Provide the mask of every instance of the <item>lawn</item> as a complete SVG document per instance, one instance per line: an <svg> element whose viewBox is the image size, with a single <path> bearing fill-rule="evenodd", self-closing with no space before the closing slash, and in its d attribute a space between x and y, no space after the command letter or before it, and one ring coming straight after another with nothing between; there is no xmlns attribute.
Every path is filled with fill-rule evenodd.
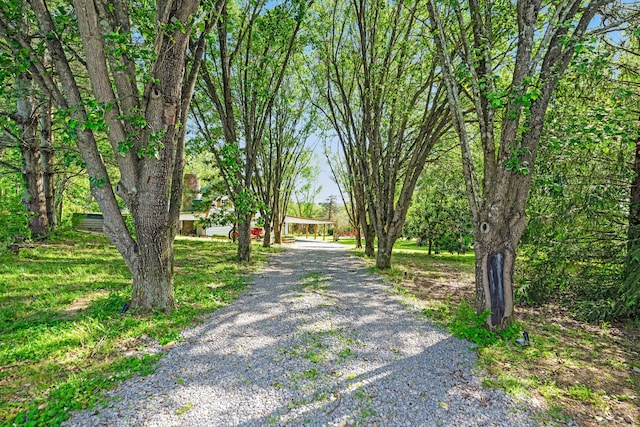
<svg viewBox="0 0 640 427"><path fill-rule="evenodd" d="M517 322L501 336L482 330L482 321L472 308L474 293L474 253L460 255L445 253L428 256L424 248L416 246L414 242L401 240L397 244L392 259L393 268L385 271L374 269L374 260L368 260L372 269L394 282L398 291L422 305L424 315L450 330L456 335L476 342L480 365L486 374L484 380L485 385L504 389L511 394L529 402L540 411L540 424L562 424L571 419L581 426L621 426L640 425L640 331L638 322L589 324L573 319L565 309L555 304L537 307L516 307ZM514 342L524 329L531 335L531 346L522 348ZM362 250L356 250L356 254L363 256Z"/></svg>
<svg viewBox="0 0 640 427"><path fill-rule="evenodd" d="M67 231L57 233L45 243L23 248L17 256L5 253L0 260L0 425L56 425L65 419L69 410L89 406L100 399L100 392L113 387L120 381L137 374L149 374L162 354L162 350L180 339L181 329L199 322L203 315L229 303L248 284L244 274L258 267L267 254L279 249L266 250L258 245L253 246L255 261L249 266L233 262L237 247L229 241L188 238L178 238L175 247L175 294L177 309L169 316L159 313L145 317L121 312L131 293L131 277L123 261L113 246L101 235Z"/></svg>

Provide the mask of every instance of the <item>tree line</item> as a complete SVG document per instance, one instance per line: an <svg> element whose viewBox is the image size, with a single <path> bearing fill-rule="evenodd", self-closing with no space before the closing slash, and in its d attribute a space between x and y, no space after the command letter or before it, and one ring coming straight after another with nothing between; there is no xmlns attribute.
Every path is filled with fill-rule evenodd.
<svg viewBox="0 0 640 427"><path fill-rule="evenodd" d="M132 309L172 311L173 307L173 246L182 202L184 166L195 158L204 158L233 204L238 230L238 260L251 260L251 219L258 211L278 243L296 180L312 160L309 142L313 134L336 141L340 151L326 154L359 243L380 268L391 268L393 243L408 234L431 246L449 236L449 248L465 250L472 241L476 264L476 309L490 312L487 325L500 328L513 320L514 297L535 302L573 288L548 284L551 277L568 276L592 265L583 236L576 237L575 256L568 257L569 225L560 226L575 217L576 231L590 236L602 250L597 270L613 278L608 300L617 316L638 313L640 286L640 155L637 120L639 30L637 6L608 0L543 2L539 0L442 2L415 0L397 2L284 0L215 0L103 1L9 0L0 8L1 116L0 161L5 245L20 236L43 238L63 219L63 199L97 205L105 219L105 233L121 254L133 276ZM127 227L122 211L128 211L134 227ZM515 276L524 285L514 293Z"/></svg>

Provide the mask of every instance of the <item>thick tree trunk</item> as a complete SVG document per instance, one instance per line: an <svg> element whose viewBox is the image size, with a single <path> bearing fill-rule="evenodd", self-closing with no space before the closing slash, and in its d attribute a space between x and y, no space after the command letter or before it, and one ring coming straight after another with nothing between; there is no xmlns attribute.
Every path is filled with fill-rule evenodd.
<svg viewBox="0 0 640 427"><path fill-rule="evenodd" d="M47 209L44 188L44 177L42 167L40 146L37 129L37 114L32 95L33 88L31 82L27 77L16 78L16 90L19 95L17 103L17 121L21 131L21 141L20 145L23 163L22 170L25 187L23 202L25 208L30 214L29 226L32 237L37 238L44 236L48 233Z"/></svg>
<svg viewBox="0 0 640 427"><path fill-rule="evenodd" d="M175 308L173 276L173 240L170 235L170 231L166 225L160 221L149 221L145 216L139 215L141 217L136 221L138 259L137 268L132 269L133 280L132 299L131 306L145 312L157 310L169 313Z"/></svg>
<svg viewBox="0 0 640 427"><path fill-rule="evenodd" d="M474 245L476 269L476 307L478 314L490 309L491 314L487 318L487 325L492 328L503 328L512 322L514 310L513 287L513 277L517 245L526 225L526 218L524 214L524 204L518 198L508 199L506 204L511 210L511 215L504 214L498 209L494 209L490 212L481 211L481 216L487 220L474 225L476 241ZM528 181L528 177L521 176L512 176L513 182ZM521 186L526 186L524 182L520 182Z"/></svg>
<svg viewBox="0 0 640 427"><path fill-rule="evenodd" d="M129 25L128 12L124 3L111 3L115 15L101 8L105 3L75 0L74 4L93 93L99 101L115 105L114 109L107 109L104 116L109 126L109 139L114 152L120 152L120 144L130 138L126 134L136 134L134 146L122 155L116 155L120 181L115 187L116 191L129 207L135 227L137 242L133 240L123 221L110 179L92 131L78 126L78 144L89 173L92 193L98 202L105 219L104 231L120 252L132 273L133 283L131 307L144 311L158 310L168 313L174 309L173 282L173 245L180 209L184 163L184 126L197 66L185 77L185 53L189 42L191 17L199 8L199 0L165 0L157 2L156 18L162 31L156 35L155 49L159 57L149 70L153 83L148 83L141 98L135 80L135 63L111 55L106 47L105 26ZM47 41L63 83L67 105L82 105L80 93L69 65L64 59L64 51L56 38ZM118 118L118 113L127 116L134 111L142 111L146 123L143 127ZM86 111L79 109L70 114L82 124L87 120ZM37 0L39 14L45 17L46 7L42 1ZM108 66L107 61L118 68L117 73ZM48 31L53 31L52 22L47 22ZM111 22L107 15L119 23Z"/></svg>
<svg viewBox="0 0 640 427"><path fill-rule="evenodd" d="M394 241L396 240L387 235L381 234L377 234L378 242L378 250L376 256L376 267L380 269L387 269L391 268L391 257Z"/></svg>
<svg viewBox="0 0 640 427"><path fill-rule="evenodd" d="M476 244L475 250L476 264L476 308L479 313L490 309L491 314L487 319L487 324L491 327L504 327L509 325L512 320L514 307L513 296L513 278L515 254L511 249L507 249L511 242L503 242L503 249L494 252L489 249L492 245Z"/></svg>
<svg viewBox="0 0 640 427"><path fill-rule="evenodd" d="M238 244L237 257L239 261L243 262L247 262L251 261L251 219L250 215L248 215L243 217L239 218L238 229Z"/></svg>

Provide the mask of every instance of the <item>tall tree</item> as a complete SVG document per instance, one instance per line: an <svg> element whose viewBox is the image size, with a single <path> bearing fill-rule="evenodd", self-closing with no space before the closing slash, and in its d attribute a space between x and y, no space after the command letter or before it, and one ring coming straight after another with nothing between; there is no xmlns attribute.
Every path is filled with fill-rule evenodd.
<svg viewBox="0 0 640 427"><path fill-rule="evenodd" d="M186 115L199 65L204 38L189 46L194 17L199 7L199 0L161 0L154 3L155 9L122 1L76 0L70 6L39 0L5 3L0 11L0 35L18 44L27 55L29 73L45 93L50 93L58 110L66 113L66 127L75 133L78 148L86 165L93 196L97 201L104 216L104 230L124 259L133 276L132 308L170 312L174 307L173 280L173 245L180 210ZM25 16L32 20L51 58L56 80L27 38L16 25ZM116 192L131 211L137 241L128 230L122 217ZM117 175L109 175L104 158L113 158L117 165ZM82 50L72 49L67 41L69 36L77 36ZM91 94L82 91L85 74L90 78ZM97 142L106 134L109 143L107 149ZM204 26L210 25L214 20L210 17ZM120 180L115 186L112 181L117 176ZM188 48L192 57L185 56Z"/></svg>
<svg viewBox="0 0 640 427"><path fill-rule="evenodd" d="M464 173L474 228L476 264L476 308L479 312L492 311L486 322L493 328L509 324L513 315L513 276L517 245L526 226L525 206L531 183L533 169L548 104L559 79L565 71L576 51L580 51L584 37L595 14L608 0L596 0L586 3L576 0L565 0L547 4L540 0L496 1L471 0L467 2L451 4L428 3L432 31L437 47L454 125L459 137ZM482 165L479 172L471 157L472 143L475 133L481 142L483 154ZM465 119L465 111L470 104L473 108L475 123Z"/></svg>
<svg viewBox="0 0 640 427"><path fill-rule="evenodd" d="M221 129L208 124L210 113L203 108L196 108L194 112L198 117L199 127L216 155L217 162L226 180L229 196L233 201L238 223L238 260L245 261L251 260L251 220L257 209L257 198L251 190L257 163L257 157L274 103L286 74L288 64L296 46L295 42L309 4L306 0L288 0L275 4L264 0L254 1L244 0L230 7L225 0L217 0L220 12L215 38L209 45L206 62L203 67L202 106L213 106L217 115L217 122L221 122Z"/></svg>
<svg viewBox="0 0 640 427"><path fill-rule="evenodd" d="M264 221L264 234L263 247L269 247L271 242L271 231L273 230L275 243L282 243L281 234L282 228L297 176L304 167L303 160L309 159L307 141L313 129L315 119L313 112L309 113L309 102L300 91L296 89L296 83L290 75L285 80L271 111L268 122L268 128L264 137L263 146L258 150L257 169L254 181L254 190L260 201L260 213Z"/></svg>
<svg viewBox="0 0 640 427"><path fill-rule="evenodd" d="M639 64L640 56L640 7L636 4L626 4L622 7L612 7L604 13L604 23L616 28L613 37L605 33L603 39L609 46L615 59L614 63L616 68L616 82L619 86L618 93L622 94L622 99L627 98L629 109L635 115L636 121L635 137L632 143L634 150L633 159L631 163L634 176L629 189L629 198L627 240L627 250L624 273L623 298L625 303L622 312L628 314L640 314L640 124L639 113L636 107L640 98L640 68ZM616 24L621 22L625 28L620 29ZM629 132L625 135L633 135L634 132Z"/></svg>
<svg viewBox="0 0 640 427"><path fill-rule="evenodd" d="M29 225L32 238L40 238L46 235L56 224L54 207L47 195L53 193L53 183L48 174L45 179L45 167L50 170L53 154L51 150L42 150L50 141L44 136L51 127L51 116L46 115L48 103L41 100L47 99L47 95L38 90L28 68L28 57L19 44L10 42L0 45L3 55L2 66L3 70L0 74L0 81L13 87L12 91L2 90L2 96L16 103L12 111L2 111L0 121L3 125L5 138L0 144L9 147L14 146L19 149L22 161L20 167L24 183L24 191L23 204L30 216ZM32 27L26 16L15 24L27 40L31 39Z"/></svg>
<svg viewBox="0 0 640 427"><path fill-rule="evenodd" d="M438 76L438 66L434 48L423 35L424 29L421 23L426 13L421 2L383 2L360 0L345 2L338 0L328 6L324 19L333 24L323 35L323 39L319 46L320 62L324 63L325 77L321 93L326 102L325 113L334 126L347 157L354 160L353 168L362 182L367 201L368 215L377 237L376 267L390 268L393 245L400 235L414 188L433 146L448 128L449 122L445 91Z"/></svg>

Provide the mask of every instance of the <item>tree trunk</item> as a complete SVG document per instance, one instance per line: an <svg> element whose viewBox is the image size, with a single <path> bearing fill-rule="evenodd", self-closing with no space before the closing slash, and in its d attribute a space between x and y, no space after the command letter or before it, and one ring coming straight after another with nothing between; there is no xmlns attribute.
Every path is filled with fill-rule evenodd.
<svg viewBox="0 0 640 427"><path fill-rule="evenodd" d="M515 252L512 248L515 242L504 242L499 240L491 241L477 242L475 246L476 270L476 308L479 313L490 310L491 314L487 319L487 324L491 327L497 327L502 328L509 325L512 319L514 306L513 297L513 279Z"/></svg>
<svg viewBox="0 0 640 427"><path fill-rule="evenodd" d="M25 208L30 214L29 226L32 237L37 238L45 236L48 232L47 209L44 188L44 177L42 168L40 147L37 130L37 114L32 95L33 87L29 78L24 75L16 80L16 90L19 95L17 103L17 119L21 132L21 138L20 145L22 157L22 171L25 187L23 202Z"/></svg>
<svg viewBox="0 0 640 427"><path fill-rule="evenodd" d="M273 229L274 235L274 241L277 245L282 243L282 226L280 222L280 219L276 217L275 219L274 230Z"/></svg>
<svg viewBox="0 0 640 427"><path fill-rule="evenodd" d="M169 313L175 308L173 276L173 240L166 225L161 219L162 215L158 215L155 221L148 221L148 218L139 215L139 220L134 219L138 240L137 244L138 256L138 262L132 270L133 279L132 300L131 306L146 312L157 310Z"/></svg>
<svg viewBox="0 0 640 427"><path fill-rule="evenodd" d="M359 220L362 230L362 235L365 240L365 255L368 257L374 257L375 255L374 243L375 239L375 234L374 227L367 222L367 216L365 203L364 197L358 201L358 208L357 206Z"/></svg>
<svg viewBox="0 0 640 427"><path fill-rule="evenodd" d="M365 223L363 226L364 237L365 241L365 255L368 257L375 257L375 234L373 226Z"/></svg>
<svg viewBox="0 0 640 427"><path fill-rule="evenodd" d="M362 248L362 239L361 230L359 226L357 226L356 225L355 230L356 248Z"/></svg>
<svg viewBox="0 0 640 427"><path fill-rule="evenodd" d="M282 244L282 239L281 234L282 224L280 216L280 206L279 195L280 191L277 189L274 196L273 212L272 216L273 220L273 225L274 243L278 244Z"/></svg>
<svg viewBox="0 0 640 427"><path fill-rule="evenodd" d="M271 225L270 221L265 220L264 228L263 247L267 248L271 247Z"/></svg>
<svg viewBox="0 0 640 427"><path fill-rule="evenodd" d="M391 258L393 246L396 239L389 235L382 234L378 234L378 250L376 256L376 267L380 269L387 269L391 268Z"/></svg>
<svg viewBox="0 0 640 427"><path fill-rule="evenodd" d="M50 101L49 103L42 107L40 115L40 135L42 159L43 177L43 181L47 218L49 230L52 231L57 227L58 219L56 212L56 197L55 174L55 150L53 146L52 117L52 105Z"/></svg>
<svg viewBox="0 0 640 427"><path fill-rule="evenodd" d="M237 257L239 261L244 262L249 262L251 259L251 215L244 215L238 219L238 244Z"/></svg>

